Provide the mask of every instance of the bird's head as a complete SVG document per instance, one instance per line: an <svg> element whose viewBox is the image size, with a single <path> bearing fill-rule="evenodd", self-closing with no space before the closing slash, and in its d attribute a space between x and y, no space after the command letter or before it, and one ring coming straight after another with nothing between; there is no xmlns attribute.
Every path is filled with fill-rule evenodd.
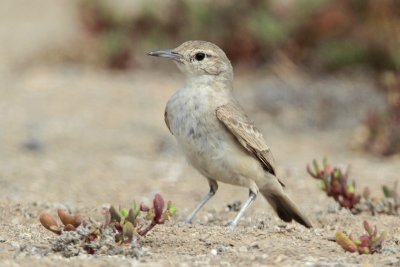
<svg viewBox="0 0 400 267"><path fill-rule="evenodd" d="M150 52L147 55L166 58L174 60L180 70L188 76L202 76L206 75L211 76L219 76L219 77L231 80L233 77L233 73L231 64L224 51L214 44L209 42L195 40L197 41L187 41L176 48L171 50L162 50Z"/></svg>

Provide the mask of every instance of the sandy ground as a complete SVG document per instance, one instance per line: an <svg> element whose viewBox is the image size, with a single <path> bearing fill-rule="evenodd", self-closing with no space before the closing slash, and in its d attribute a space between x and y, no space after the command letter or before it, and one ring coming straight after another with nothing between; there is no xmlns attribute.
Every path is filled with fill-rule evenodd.
<svg viewBox="0 0 400 267"><path fill-rule="evenodd" d="M180 223L208 190L207 182L187 164L164 124L163 117L165 102L182 83L183 77L176 70L166 73L170 66L165 62L160 64L155 72L149 72L153 63L123 74L98 70L91 67L41 60L48 48L63 47L76 41L76 30L70 25L74 20L73 12L67 13L68 1L55 2L47 0L38 1L35 6L21 5L16 9L12 1L2 1L0 33L3 64L0 71L0 266L204 266L400 266L400 225L398 217L381 215L373 217L368 214L353 215L346 211L339 211L335 203L324 195L305 171L305 166L314 158L328 157L332 163L341 165L352 164L352 175L360 190L368 185L374 195L381 195L380 188L382 184L390 184L399 179L400 158L378 159L353 149L355 130L367 110L382 108L384 100L374 89L373 82L363 75L344 77L312 77L292 71L287 74L278 68L264 69L253 75L238 70L235 84L237 97L263 133L277 160L279 174L287 186L287 191L312 220L315 228L308 230L299 225L282 223L260 196L234 232L229 232L222 226L235 217L235 212L226 210L227 205L239 200L243 202L248 194L247 189L221 184L217 194L198 215L192 226ZM43 211L54 213L56 208L64 207L88 217L99 217L104 205L129 205L133 200L149 202L157 191L178 206L178 213L174 221L155 229L141 242L147 253L139 259L116 256L89 256L84 254L71 258L65 258L51 251L49 244L56 237L39 225L38 216ZM344 252L338 245L330 240L339 229L361 235L364 218L389 234L383 250L380 254L361 256ZM45 5L51 12L41 13L40 5ZM151 60L143 56L139 62Z"/></svg>
<svg viewBox="0 0 400 267"><path fill-rule="evenodd" d="M208 189L206 181L188 165L176 146L163 121L164 103L182 81L182 76L175 71L171 76L159 71L152 74L145 70L124 74L97 71L71 65L57 66L36 66L25 69L16 76L3 80L6 86L1 88L0 142L0 191L1 199L0 260L4 266L19 266L67 264L72 266L149 264L172 265L270 265L345 266L369 263L373 266L382 265L400 265L399 230L399 218L394 216L371 217L367 214L355 216L345 211L341 211L317 188L316 184L305 172L305 165L316 157L328 156L334 164L352 164L352 177L357 180L360 190L367 184L375 195L380 195L379 185L392 183L398 178L399 158L377 159L349 148L355 127L329 127L325 130L319 130L308 123L314 116L293 117L294 123L290 123L289 105L284 112L274 113L262 112L256 103L260 102L260 90L269 89L261 85L273 78L239 75L236 84L238 97L264 133L278 162L278 172L286 184L288 192L313 221L315 227L311 231L295 224L285 225L277 217L261 196L234 232L227 232L222 226L235 216L234 212L227 211L226 206L234 201L246 199L247 189L222 184L217 194L195 220L195 225L184 225L180 223ZM51 252L45 253L36 246L46 246L55 236L38 225L38 215L43 211L54 212L57 207L66 207L87 216L99 216L104 204L127 205L133 200L149 202L156 191L175 202L179 210L174 222L157 228L147 236L143 244L149 253L138 261L129 258L84 255L68 259ZM361 233L362 221L366 218L390 234L382 254L361 256L344 253L338 245L329 240L338 229ZM351 96L352 89L368 83L355 79L343 90ZM340 79L331 79L325 84L328 89L342 83ZM366 106L354 103L354 113ZM312 101L321 101L318 93Z"/></svg>

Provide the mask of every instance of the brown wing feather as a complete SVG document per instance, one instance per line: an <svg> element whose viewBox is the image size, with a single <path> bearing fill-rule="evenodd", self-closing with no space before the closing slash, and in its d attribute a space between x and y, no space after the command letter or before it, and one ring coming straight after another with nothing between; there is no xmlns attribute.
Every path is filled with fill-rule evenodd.
<svg viewBox="0 0 400 267"><path fill-rule="evenodd" d="M275 175L275 162L273 156L262 135L254 125L250 121L242 109L238 105L232 104L227 104L217 108L216 113L217 117L229 130L236 138L242 146L260 160L265 170Z"/></svg>

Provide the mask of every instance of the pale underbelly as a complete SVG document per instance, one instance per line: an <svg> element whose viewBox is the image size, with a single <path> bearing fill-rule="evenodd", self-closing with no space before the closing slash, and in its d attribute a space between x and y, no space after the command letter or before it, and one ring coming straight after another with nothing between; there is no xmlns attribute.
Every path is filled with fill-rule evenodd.
<svg viewBox="0 0 400 267"><path fill-rule="evenodd" d="M201 173L206 177L212 179L225 183L248 187L250 183L249 179L254 180L263 173L262 168L258 161L247 153L228 132L224 129L224 131L218 131L206 134L199 138L194 139L180 136L176 136L181 147L181 148L191 164Z"/></svg>
<svg viewBox="0 0 400 267"><path fill-rule="evenodd" d="M169 126L181 149L186 156L189 162L202 174L207 178L230 184L248 187L254 184L254 180L259 179L265 174L259 161L252 156L240 145L236 139L222 123L218 120L214 111L218 107L210 106L206 106L212 102L203 102L209 97L202 97L202 101L198 101L200 98L196 96L179 96L172 97L167 106L167 110ZM216 102L222 104L221 100Z"/></svg>

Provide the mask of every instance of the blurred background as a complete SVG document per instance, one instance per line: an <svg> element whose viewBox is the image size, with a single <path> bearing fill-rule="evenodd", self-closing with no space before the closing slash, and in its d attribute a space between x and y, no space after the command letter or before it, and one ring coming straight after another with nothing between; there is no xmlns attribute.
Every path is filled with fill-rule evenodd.
<svg viewBox="0 0 400 267"><path fill-rule="evenodd" d="M400 141L400 2L395 0L248 0L199 1L193 0L38 0L34 1L2 0L0 6L0 192L2 200L100 204L104 202L127 202L133 199L150 199L154 192L161 191L185 209L191 209L198 198L208 191L207 183L187 165L164 124L163 115L166 101L183 82L183 77L170 62L147 57L147 51L175 47L187 40L199 39L214 42L226 52L235 68L235 94L264 134L278 162L280 172L298 192L318 192L303 169L308 161L326 156L334 162L350 163L362 184L392 182L398 178ZM219 201L236 190L246 198L245 190L226 186ZM293 192L294 198L312 206L315 200Z"/></svg>

